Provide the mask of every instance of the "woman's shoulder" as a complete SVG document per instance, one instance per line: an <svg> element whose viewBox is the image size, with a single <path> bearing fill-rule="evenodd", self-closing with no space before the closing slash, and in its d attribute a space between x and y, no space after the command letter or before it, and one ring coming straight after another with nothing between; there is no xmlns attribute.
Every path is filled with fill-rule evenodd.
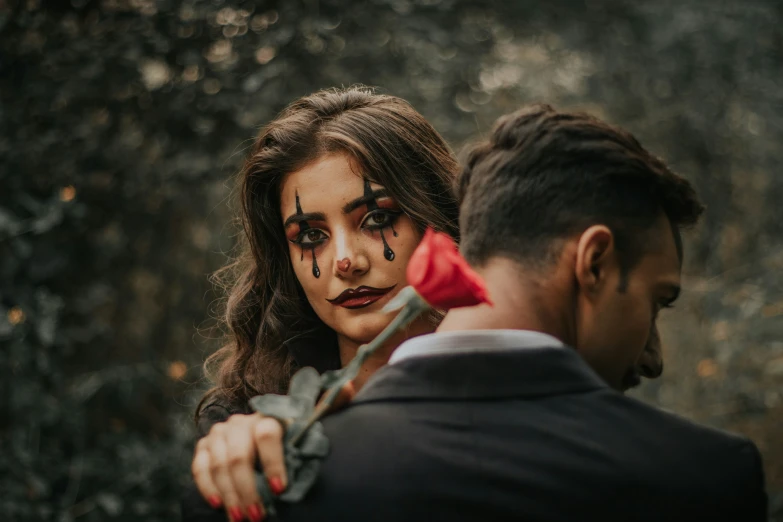
<svg viewBox="0 0 783 522"><path fill-rule="evenodd" d="M225 397L221 396L214 396L207 400L199 409L196 417L197 435L200 438L208 434L213 425L227 420L231 415L238 414L246 414L251 413L249 406L236 401L232 401Z"/></svg>

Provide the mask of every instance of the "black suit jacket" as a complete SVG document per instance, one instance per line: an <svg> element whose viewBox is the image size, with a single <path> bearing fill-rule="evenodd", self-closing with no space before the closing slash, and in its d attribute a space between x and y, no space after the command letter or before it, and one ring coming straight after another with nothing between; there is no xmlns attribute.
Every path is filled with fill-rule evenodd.
<svg viewBox="0 0 783 522"><path fill-rule="evenodd" d="M492 353L434 356L409 359L380 369L347 409L323 421L332 448L317 482L302 504L281 506L281 518L288 522L322 520L398 522L403 521L599 521L759 521L766 520L766 499L760 455L751 441L687 421L610 390L573 349L546 348Z"/></svg>

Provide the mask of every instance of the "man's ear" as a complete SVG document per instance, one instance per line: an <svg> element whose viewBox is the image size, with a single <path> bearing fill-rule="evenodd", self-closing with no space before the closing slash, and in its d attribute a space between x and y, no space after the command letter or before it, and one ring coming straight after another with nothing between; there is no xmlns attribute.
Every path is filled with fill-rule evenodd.
<svg viewBox="0 0 783 522"><path fill-rule="evenodd" d="M577 244L575 272L575 276L581 290L587 295L593 295L601 289L606 282L609 269L614 262L614 252L615 246L613 234L609 228L603 225L594 225L585 230L581 235Z"/></svg>

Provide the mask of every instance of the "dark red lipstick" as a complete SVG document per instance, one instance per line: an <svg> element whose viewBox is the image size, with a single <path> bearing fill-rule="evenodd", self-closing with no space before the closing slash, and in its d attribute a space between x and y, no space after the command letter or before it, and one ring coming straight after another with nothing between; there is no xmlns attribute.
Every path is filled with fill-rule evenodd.
<svg viewBox="0 0 783 522"><path fill-rule="evenodd" d="M328 302L337 306L341 306L348 309L356 309L363 308L372 304L380 299L397 286L395 285L385 288L377 288L365 286L361 286L355 289L346 289L334 299L327 299Z"/></svg>

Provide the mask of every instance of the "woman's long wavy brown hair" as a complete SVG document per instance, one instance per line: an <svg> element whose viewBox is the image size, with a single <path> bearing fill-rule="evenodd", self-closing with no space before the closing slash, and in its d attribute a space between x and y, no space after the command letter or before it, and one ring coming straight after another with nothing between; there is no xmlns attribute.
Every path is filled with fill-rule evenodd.
<svg viewBox="0 0 783 522"><path fill-rule="evenodd" d="M245 410L248 398L262 393L284 393L293 372L301 366L313 366L320 371L340 367L336 334L319 320L309 304L292 268L280 212L281 182L284 176L329 153L346 153L354 160L365 178L383 185L422 232L428 225L458 239L458 207L452 187L459 166L448 145L433 127L407 102L394 96L376 94L370 88L358 87L324 90L295 101L261 131L238 177L239 219L243 228L236 258L215 274L215 280L226 292L224 319L227 343L206 360L205 371L214 384L198 405L197 417L204 407L216 400L227 403L235 410Z"/></svg>

